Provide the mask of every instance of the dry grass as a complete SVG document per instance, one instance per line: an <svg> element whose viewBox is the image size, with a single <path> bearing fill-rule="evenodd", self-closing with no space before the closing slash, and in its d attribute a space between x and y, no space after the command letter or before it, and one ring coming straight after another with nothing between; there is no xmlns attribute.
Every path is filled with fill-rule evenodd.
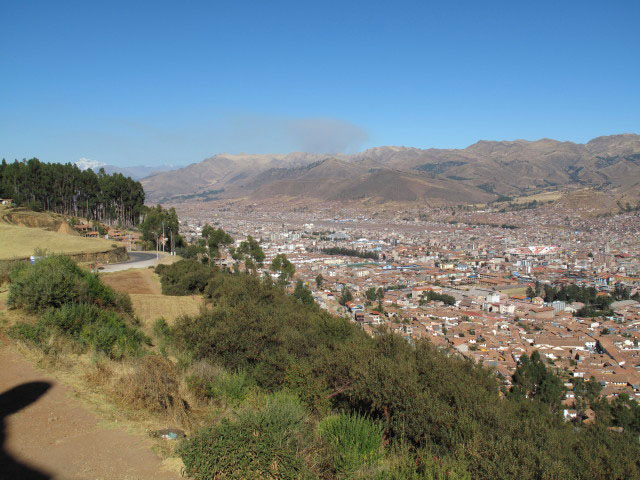
<svg viewBox="0 0 640 480"><path fill-rule="evenodd" d="M564 193L561 191L556 190L554 191L548 191L526 196L516 198L512 200L512 203L520 204L524 203L528 203L534 201L534 200L541 203L544 202L548 202L557 200L563 197Z"/></svg>
<svg viewBox="0 0 640 480"><path fill-rule="evenodd" d="M162 317L171 325L177 317L184 315L194 315L199 313L200 309L204 304L203 298L199 296L168 296L160 295L130 294L135 314L141 319L145 328L149 328L155 320Z"/></svg>
<svg viewBox="0 0 640 480"><path fill-rule="evenodd" d="M527 287L516 287L514 288L498 288L497 290L501 292L511 296L516 295L525 295L526 293Z"/></svg>
<svg viewBox="0 0 640 480"><path fill-rule="evenodd" d="M100 275L102 282L119 292L133 294L142 294L161 295L161 286L159 278L152 269L130 269L111 273L103 273Z"/></svg>
<svg viewBox="0 0 640 480"><path fill-rule="evenodd" d="M109 240L88 238L34 228L29 228L0 223L0 260L27 258L37 249L44 249L52 253L61 253L70 255L86 253L95 253L113 250L114 241Z"/></svg>
<svg viewBox="0 0 640 480"><path fill-rule="evenodd" d="M183 426L189 426L188 403L181 393L181 382L179 374L174 364L170 361L162 357L154 355L147 355L133 364L130 373L119 378L113 385L114 399L119 403L129 408L145 411L166 416ZM100 378L108 380L108 376L103 372L98 372Z"/></svg>

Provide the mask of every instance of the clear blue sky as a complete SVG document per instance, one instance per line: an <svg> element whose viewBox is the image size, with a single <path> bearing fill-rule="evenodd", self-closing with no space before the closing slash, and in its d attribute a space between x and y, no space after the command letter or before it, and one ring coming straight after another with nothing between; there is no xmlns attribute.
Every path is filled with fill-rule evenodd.
<svg viewBox="0 0 640 480"><path fill-rule="evenodd" d="M491 1L267 1L30 1L0 1L0 156L9 159L36 156L45 161L73 162L82 157L123 166L128 165L195 162L219 152L355 151L378 145L462 148L480 139L536 139L544 137L583 142L595 136L627 132L640 133L640 1Z"/></svg>

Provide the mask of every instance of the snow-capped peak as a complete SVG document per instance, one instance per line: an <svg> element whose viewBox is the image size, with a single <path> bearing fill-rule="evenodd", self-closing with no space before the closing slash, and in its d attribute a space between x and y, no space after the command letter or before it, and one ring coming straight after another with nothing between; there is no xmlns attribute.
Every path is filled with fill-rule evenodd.
<svg viewBox="0 0 640 480"><path fill-rule="evenodd" d="M107 164L94 160L89 159L84 157L74 163L76 166L82 170L84 170L91 169L95 171L97 169L106 165Z"/></svg>

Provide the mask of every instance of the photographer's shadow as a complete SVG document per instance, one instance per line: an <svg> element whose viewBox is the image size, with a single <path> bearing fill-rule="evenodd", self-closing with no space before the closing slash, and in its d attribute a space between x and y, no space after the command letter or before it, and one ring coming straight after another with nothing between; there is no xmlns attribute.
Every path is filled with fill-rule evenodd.
<svg viewBox="0 0 640 480"><path fill-rule="evenodd" d="M7 436L7 428L6 417L19 411L36 401L48 391L51 386L49 382L27 382L6 391L0 395L0 480L47 480L52 477L31 467L15 459L5 451L5 443Z"/></svg>

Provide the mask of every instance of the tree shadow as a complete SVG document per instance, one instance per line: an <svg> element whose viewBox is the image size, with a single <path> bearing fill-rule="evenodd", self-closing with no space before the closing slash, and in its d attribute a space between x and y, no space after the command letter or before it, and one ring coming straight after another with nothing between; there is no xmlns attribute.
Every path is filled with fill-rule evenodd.
<svg viewBox="0 0 640 480"><path fill-rule="evenodd" d="M51 386L49 382L27 382L6 391L0 395L0 479L23 480L50 480L50 476L18 461L5 451L6 429L7 428L5 418L21 410L36 401L48 391Z"/></svg>

